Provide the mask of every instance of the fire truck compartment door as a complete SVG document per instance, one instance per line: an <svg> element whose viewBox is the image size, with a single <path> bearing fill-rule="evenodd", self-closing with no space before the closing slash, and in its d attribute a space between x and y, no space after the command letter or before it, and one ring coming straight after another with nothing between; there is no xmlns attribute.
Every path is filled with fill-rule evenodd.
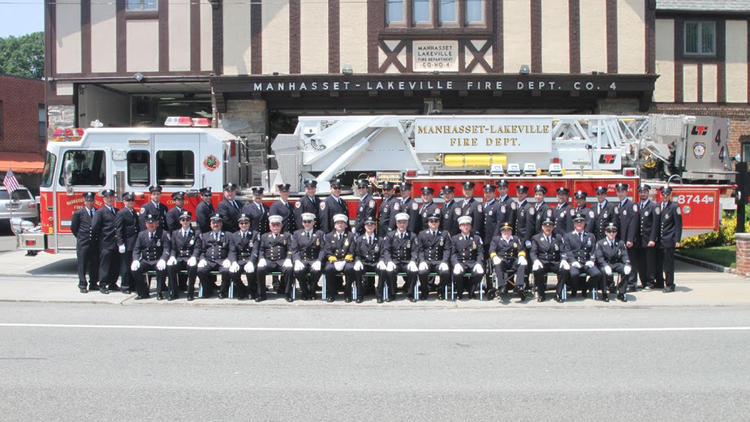
<svg viewBox="0 0 750 422"><path fill-rule="evenodd" d="M152 156L153 170L151 171L153 180L164 187L165 191L172 191L201 188L200 165L202 155L201 134L197 133L171 133L167 134L157 133L154 137Z"/></svg>

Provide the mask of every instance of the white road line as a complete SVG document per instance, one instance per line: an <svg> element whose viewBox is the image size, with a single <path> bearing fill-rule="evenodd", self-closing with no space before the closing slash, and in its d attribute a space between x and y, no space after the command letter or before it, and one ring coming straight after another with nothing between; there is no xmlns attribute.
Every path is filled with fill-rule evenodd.
<svg viewBox="0 0 750 422"><path fill-rule="evenodd" d="M150 330L193 331L230 331L253 332L333 332L356 333L463 333L471 334L476 333L608 333L651 332L689 332L712 331L750 331L750 326L680 327L621 327L583 328L369 328L365 327L349 328L325 327L233 327L211 326L168 326L146 325L105 325L83 324L47 324L25 323L0 323L0 328L56 328L79 329L117 329Z"/></svg>

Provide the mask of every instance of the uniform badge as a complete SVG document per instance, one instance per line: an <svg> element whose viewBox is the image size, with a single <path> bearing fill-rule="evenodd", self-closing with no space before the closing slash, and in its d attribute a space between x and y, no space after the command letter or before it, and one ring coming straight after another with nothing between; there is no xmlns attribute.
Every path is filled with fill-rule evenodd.
<svg viewBox="0 0 750 422"><path fill-rule="evenodd" d="M664 218L667 219L671 218L670 217L670 215L669 214L665 214Z"/></svg>
<svg viewBox="0 0 750 422"><path fill-rule="evenodd" d="M444 238L442 237L440 237L439 245L442 246L444 245Z"/></svg>
<svg viewBox="0 0 750 422"><path fill-rule="evenodd" d="M491 209L488 213L489 216L492 216L492 212L493 213Z"/></svg>
<svg viewBox="0 0 750 422"><path fill-rule="evenodd" d="M511 202L511 207L514 211L517 207L517 206L515 202L514 202L512 204Z"/></svg>
<svg viewBox="0 0 750 422"><path fill-rule="evenodd" d="M547 215L548 217L552 217L552 213L553 214L551 209L548 209L547 211Z"/></svg>
<svg viewBox="0 0 750 422"><path fill-rule="evenodd" d="M316 239L316 246L320 246L320 239Z"/></svg>
<svg viewBox="0 0 750 422"><path fill-rule="evenodd" d="M416 211L417 209L418 211L418 205L415 201L413 204L412 202L412 209Z"/></svg>
<svg viewBox="0 0 750 422"><path fill-rule="evenodd" d="M661 207L656 207L654 210L655 214L658 215L659 215L661 211L660 208Z"/></svg>
<svg viewBox="0 0 750 422"><path fill-rule="evenodd" d="M482 212L482 206L480 203L477 208L479 212Z"/></svg>
<svg viewBox="0 0 750 422"><path fill-rule="evenodd" d="M676 209L676 213L679 215L681 215L681 208L678 206Z"/></svg>
<svg viewBox="0 0 750 422"><path fill-rule="evenodd" d="M283 241L283 245L286 245L287 243L286 238L284 238Z"/></svg>
<svg viewBox="0 0 750 422"><path fill-rule="evenodd" d="M411 247L411 243L410 242L406 244L406 248L410 248Z"/></svg>
<svg viewBox="0 0 750 422"><path fill-rule="evenodd" d="M530 207L528 211L529 213L529 214L533 216L535 213L535 209L536 208L532 207L531 208Z"/></svg>
<svg viewBox="0 0 750 422"><path fill-rule="evenodd" d="M506 209L505 205L502 205L501 207L501 211L502 213L506 213Z"/></svg>
<svg viewBox="0 0 750 422"><path fill-rule="evenodd" d="M369 202L369 206L370 208L374 208L376 204L374 200L370 200Z"/></svg>
<svg viewBox="0 0 750 422"><path fill-rule="evenodd" d="M589 217L593 219L594 217L595 216L593 211L589 211Z"/></svg>
<svg viewBox="0 0 750 422"><path fill-rule="evenodd" d="M459 208L455 208L454 211L457 216L461 216L462 210Z"/></svg>
<svg viewBox="0 0 750 422"><path fill-rule="evenodd" d="M357 211L362 212L363 211L363 207L359 207L359 210Z"/></svg>
<svg viewBox="0 0 750 422"><path fill-rule="evenodd" d="M194 245L194 239L191 238L189 242L189 246L190 244L191 246Z"/></svg>
<svg viewBox="0 0 750 422"><path fill-rule="evenodd" d="M398 211L400 208L399 204L397 203L396 202L393 206L393 209L396 211Z"/></svg>
<svg viewBox="0 0 750 422"><path fill-rule="evenodd" d="M648 217L649 213L649 211L645 211L644 214L644 216Z"/></svg>
<svg viewBox="0 0 750 422"><path fill-rule="evenodd" d="M375 244L374 251L377 252L379 251L379 245L377 244Z"/></svg>
<svg viewBox="0 0 750 422"><path fill-rule="evenodd" d="M518 244L514 242L513 244L513 248L518 248Z"/></svg>
<svg viewBox="0 0 750 422"><path fill-rule="evenodd" d="M348 247L349 243L348 239L346 239L344 243L344 247Z"/></svg>
<svg viewBox="0 0 750 422"><path fill-rule="evenodd" d="M623 211L623 215L626 216L627 215L627 211L625 208Z"/></svg>
<svg viewBox="0 0 750 422"><path fill-rule="evenodd" d="M299 201L295 203L295 207L298 208L302 207L301 206L301 202Z"/></svg>
<svg viewBox="0 0 750 422"><path fill-rule="evenodd" d="M606 218L608 217L608 213L605 211L603 214L603 218L607 219Z"/></svg>
<svg viewBox="0 0 750 422"><path fill-rule="evenodd" d="M559 247L556 243L554 246L554 250L556 251L559 250Z"/></svg>
<svg viewBox="0 0 750 422"><path fill-rule="evenodd" d="M634 212L638 212L638 208L636 204L633 205L633 210Z"/></svg>
<svg viewBox="0 0 750 422"><path fill-rule="evenodd" d="M565 217L566 211L563 211L560 215L560 217Z"/></svg>
<svg viewBox="0 0 750 422"><path fill-rule="evenodd" d="M477 248L476 243L474 240L472 243L472 249L476 249Z"/></svg>
<svg viewBox="0 0 750 422"><path fill-rule="evenodd" d="M146 211L145 207L144 207L142 208L141 208L139 212L140 214L144 214Z"/></svg>
<svg viewBox="0 0 750 422"><path fill-rule="evenodd" d="M320 209L323 210L325 209L325 204L326 203L322 202L320 204Z"/></svg>
<svg viewBox="0 0 750 422"><path fill-rule="evenodd" d="M161 241L159 240L157 240L156 245L158 247L162 246L161 245Z"/></svg>

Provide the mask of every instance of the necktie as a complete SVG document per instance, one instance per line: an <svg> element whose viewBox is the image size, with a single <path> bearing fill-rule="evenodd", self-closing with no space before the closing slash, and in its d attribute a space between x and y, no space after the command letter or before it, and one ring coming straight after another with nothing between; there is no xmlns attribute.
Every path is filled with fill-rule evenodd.
<svg viewBox="0 0 750 422"><path fill-rule="evenodd" d="M661 205L661 210L663 211L665 207L665 203L663 201Z"/></svg>
<svg viewBox="0 0 750 422"><path fill-rule="evenodd" d="M583 233L580 233L580 237L581 243L583 243L584 237Z"/></svg>
<svg viewBox="0 0 750 422"><path fill-rule="evenodd" d="M311 232L309 231L308 230L307 235L308 239L311 239Z"/></svg>
<svg viewBox="0 0 750 422"><path fill-rule="evenodd" d="M150 240L153 241L155 236L155 235L154 233L150 233Z"/></svg>
<svg viewBox="0 0 750 422"><path fill-rule="evenodd" d="M187 232L184 230L182 230L182 234L183 238L186 238L187 236Z"/></svg>
<svg viewBox="0 0 750 422"><path fill-rule="evenodd" d="M89 215L91 219L93 216L93 209L89 209Z"/></svg>
<svg viewBox="0 0 750 422"><path fill-rule="evenodd" d="M371 235L369 236L368 237L368 242L371 246L373 242L373 236Z"/></svg>
<svg viewBox="0 0 750 422"><path fill-rule="evenodd" d="M610 241L609 244L610 248L614 248L614 246L613 242Z"/></svg>

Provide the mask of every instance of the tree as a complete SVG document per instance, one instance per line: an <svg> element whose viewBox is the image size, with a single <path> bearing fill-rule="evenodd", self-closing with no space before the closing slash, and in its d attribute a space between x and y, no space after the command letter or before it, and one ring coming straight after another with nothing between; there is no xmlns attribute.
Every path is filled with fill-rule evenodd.
<svg viewBox="0 0 750 422"><path fill-rule="evenodd" d="M44 36L43 32L36 32L18 37L10 36L6 38L0 38L0 73L36 79L41 79L44 75Z"/></svg>

